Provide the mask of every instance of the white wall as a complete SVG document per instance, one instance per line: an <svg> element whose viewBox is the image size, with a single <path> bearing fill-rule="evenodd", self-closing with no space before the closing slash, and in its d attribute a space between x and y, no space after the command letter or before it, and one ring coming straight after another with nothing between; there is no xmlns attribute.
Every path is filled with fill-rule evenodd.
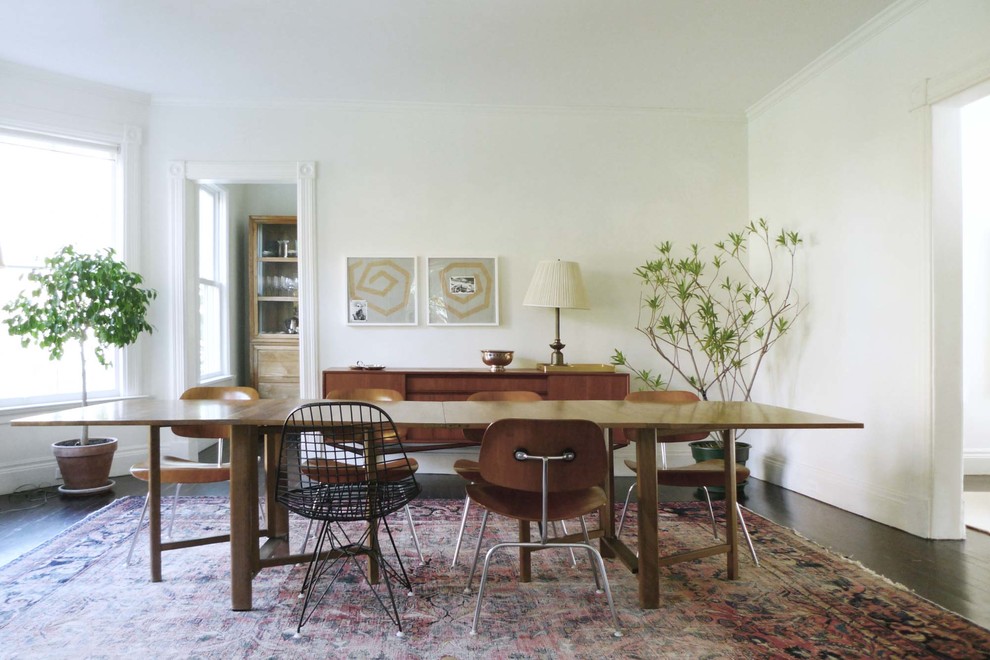
<svg viewBox="0 0 990 660"><path fill-rule="evenodd" d="M648 113L380 108L349 109L325 106L267 109L153 107L154 132L147 146L150 161L149 224L156 236L147 243L156 278L165 279L167 264L149 247L168 241L165 223L165 163L173 159L278 161L306 159L318 161L318 237L321 367L346 365L358 359L402 366L480 366L478 351L492 343L517 350L517 367L545 360L552 337L552 315L545 310L523 308L520 301L536 261L553 256L581 261L593 309L563 313L562 330L569 361L606 361L613 347L639 345L632 331L639 293L630 273L660 239L708 239L745 220L745 126L738 120ZM418 256L493 255L500 257L501 326L492 328L426 328L421 296L421 325L410 328L346 327L343 278L345 256L377 254Z"/></svg>
<svg viewBox="0 0 990 660"><path fill-rule="evenodd" d="M933 235L942 229L930 226L930 117L924 100L917 100L926 80L942 78L987 56L990 33L990 4L979 0L921 3L883 31L853 46L814 75L769 98L751 112L749 138L750 211L801 228L808 243L808 310L802 322L802 339L775 357L760 397L781 404L865 422L863 431L766 433L758 445L762 456L754 472L800 492L922 536L954 536L961 532L957 494L955 509L939 505L939 499L953 500L939 489L958 491L961 481L961 443L949 420L944 428L934 429L933 414L944 398L959 398L952 386L936 392L933 320L943 325L952 319L932 319L938 294L933 294ZM937 462L953 455L958 474L934 484Z"/></svg>
<svg viewBox="0 0 990 660"><path fill-rule="evenodd" d="M156 246L167 244L166 162L173 161L317 161L319 368L351 364L358 360L397 366L481 367L479 349L497 346L516 350L515 366L531 366L548 358L554 318L549 310L522 307L521 300L537 260L558 257L580 261L591 300L591 310L562 312L562 337L571 362L607 362L614 347L621 347L641 363L649 359L645 342L634 332L640 291L631 273L661 239L709 241L746 221L746 132L742 118L671 113L382 106L179 107L153 106L148 144L149 168L148 225L154 235L146 242L153 280L167 282L167 264ZM426 256L499 256L501 319L499 327L427 328L424 296L421 291L419 327L349 327L345 325L344 262L347 255L412 255L420 258L420 283ZM168 295L158 309L165 323ZM164 337L156 350L168 351Z"/></svg>

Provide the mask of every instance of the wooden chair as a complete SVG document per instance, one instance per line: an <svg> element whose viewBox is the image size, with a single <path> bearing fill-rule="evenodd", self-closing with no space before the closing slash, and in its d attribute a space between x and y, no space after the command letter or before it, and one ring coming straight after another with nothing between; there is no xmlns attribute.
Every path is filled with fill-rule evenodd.
<svg viewBox="0 0 990 660"><path fill-rule="evenodd" d="M161 484L175 484L175 488L168 532L168 537L172 536L180 489L183 484L219 483L230 480L230 468L229 463L224 462L224 441L230 438L230 427L222 425L197 425L193 426L176 426L171 429L174 434L181 437L200 439L218 439L218 454L216 463L204 463L173 456L164 456L161 460ZM186 390L179 398L185 400L255 400L260 398L258 393L253 387L194 387ZM135 478L145 481L150 479L150 465L146 460L131 466L130 472ZM147 511L150 493L145 499L144 506L129 551L126 563L130 564L138 535Z"/></svg>
<svg viewBox="0 0 990 660"><path fill-rule="evenodd" d="M304 600L296 634L324 598L349 562L357 568L402 636L402 629L392 585L397 582L411 593L411 584L392 536L387 516L408 506L421 490L415 478L415 467L402 448L395 425L385 411L370 403L350 401L330 401L302 405L290 414L283 427L276 498L291 512L319 522L319 532L300 594ZM366 527L358 534L341 523L364 522ZM392 556L379 540L379 529L386 531ZM379 592L378 574L384 579L386 595ZM359 559L368 555L370 563L367 572ZM317 592L317 585L325 575L330 581Z"/></svg>
<svg viewBox="0 0 990 660"><path fill-rule="evenodd" d="M467 401L511 401L522 402L543 400L542 396L536 392L519 390L506 390L504 391L485 391L473 393L467 397ZM480 481L480 467L478 461L471 459L458 459L453 466L454 472L469 483L475 483ZM465 496L460 526L453 554L452 567L456 565L462 540L470 505L470 497ZM466 440L480 446L486 429L465 428L462 432Z"/></svg>
<svg viewBox="0 0 990 660"><path fill-rule="evenodd" d="M612 616L615 636L621 636L620 627L603 561L599 552L590 542L583 516L607 505L608 497L601 485L607 468L606 451L602 431L595 423L585 420L502 419L492 423L485 432L479 459L481 481L467 485L468 496L485 510L466 591L470 591L489 514L493 512L525 523L538 522L540 535L539 542L511 541L497 543L486 553L471 632L476 635L489 567L495 552L506 547L534 550L553 548L573 548L587 551L599 591L603 585ZM580 517L584 541L578 543L548 538L548 528L551 521Z"/></svg>
<svg viewBox="0 0 990 660"><path fill-rule="evenodd" d="M328 391L325 399L332 400L373 402L392 402L405 400L403 396L398 390L383 388L341 388ZM422 563L426 561L422 552L410 509L406 505L405 512L407 520L419 558ZM386 446L396 446L405 454L405 449L402 444L405 438L405 433L393 424L393 432L391 437L386 438ZM310 537L313 524L311 520L299 552L304 553ZM409 457L408 460L414 472L418 471L420 464L413 458Z"/></svg>
<svg viewBox="0 0 990 660"><path fill-rule="evenodd" d="M718 535L715 516L708 487L724 485L724 461L720 459L709 460L682 467L668 468L666 464L665 442L690 442L704 440L709 435L705 432L658 438L661 458L657 473L658 486L699 488L704 492L711 518L713 533L717 541ZM689 391L665 390L667 391L642 391L630 393L625 397L626 401L664 403L690 403L699 401L697 395ZM742 511L742 507L736 503L741 528L755 564L760 566ZM632 493L635 488L635 482L627 491L617 530L617 536L621 536L628 507ZM749 468L736 464L736 479L739 484L750 476ZM634 473L638 473L638 464L634 461L627 458L624 462ZM636 429L625 430L627 444L635 436Z"/></svg>

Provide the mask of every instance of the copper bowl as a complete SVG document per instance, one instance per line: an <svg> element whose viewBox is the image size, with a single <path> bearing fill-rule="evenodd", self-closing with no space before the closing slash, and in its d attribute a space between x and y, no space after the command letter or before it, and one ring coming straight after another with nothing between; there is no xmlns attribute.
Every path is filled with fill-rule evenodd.
<svg viewBox="0 0 990 660"><path fill-rule="evenodd" d="M508 350L499 350L483 349L481 352L482 360L485 365L488 365L493 372L499 372L504 371L506 366L512 362L514 351Z"/></svg>

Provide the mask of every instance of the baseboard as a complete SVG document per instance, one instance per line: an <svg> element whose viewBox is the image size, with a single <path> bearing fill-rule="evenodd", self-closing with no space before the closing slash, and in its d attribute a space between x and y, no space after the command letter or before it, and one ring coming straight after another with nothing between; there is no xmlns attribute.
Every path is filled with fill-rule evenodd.
<svg viewBox="0 0 990 660"><path fill-rule="evenodd" d="M836 507L924 538L930 538L931 501L905 492L900 492L881 487L876 483L850 479L846 475L825 470L813 465L801 464L792 461L784 462L754 452L755 456L747 464L755 478L780 486Z"/></svg>
<svg viewBox="0 0 990 660"><path fill-rule="evenodd" d="M57 464L55 458L52 456L42 460L27 460L0 466L0 493L6 494L24 490L32 490L61 485L61 480L57 478ZM129 474L129 470L132 465L146 458L146 450L143 446L129 448L121 447L115 452L110 474L111 478Z"/></svg>
<svg viewBox="0 0 990 660"><path fill-rule="evenodd" d="M982 449L968 450L964 450L963 457L963 461L964 475L990 475L990 450Z"/></svg>

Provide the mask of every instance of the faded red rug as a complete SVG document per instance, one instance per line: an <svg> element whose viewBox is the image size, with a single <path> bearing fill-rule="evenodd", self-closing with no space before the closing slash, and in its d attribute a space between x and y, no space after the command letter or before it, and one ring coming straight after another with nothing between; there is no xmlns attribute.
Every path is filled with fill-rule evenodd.
<svg viewBox="0 0 990 660"><path fill-rule="evenodd" d="M605 597L594 593L587 557L579 557L576 569L564 551L534 555L534 582L520 585L515 580L515 551L504 551L493 571L477 637L469 635L475 596L462 594L470 562L465 555L453 570L450 561L462 503L446 500L417 501L413 512L428 564L420 565L401 516L393 525L417 594L399 596L400 614L408 636L400 639L361 581L355 578L338 583L296 640L293 636L300 606L297 597L305 567L267 569L254 581L254 611L230 612L227 545L206 546L165 553L163 561L164 583L149 583L145 536L139 541L140 557L131 567L123 563L143 500L130 496L117 501L0 570L0 658L257 658L666 658L925 658L990 658L990 632L932 604L754 514L747 515L761 562L759 569L744 555L740 581L724 580L724 557L708 558L662 570L660 610L640 611L634 577L614 560L606 562L625 636L614 639ZM665 505L660 526L663 553L709 543L712 533L702 504ZM184 498L176 525L176 538L226 528L227 512L225 498ZM515 526L500 521L486 537L512 538ZM478 517L470 521L467 544L472 550ZM305 522L293 520L293 535L301 540Z"/></svg>

